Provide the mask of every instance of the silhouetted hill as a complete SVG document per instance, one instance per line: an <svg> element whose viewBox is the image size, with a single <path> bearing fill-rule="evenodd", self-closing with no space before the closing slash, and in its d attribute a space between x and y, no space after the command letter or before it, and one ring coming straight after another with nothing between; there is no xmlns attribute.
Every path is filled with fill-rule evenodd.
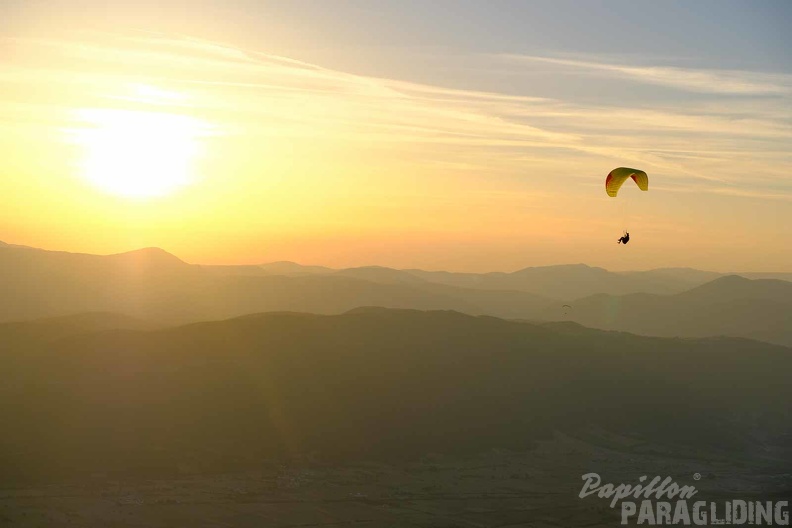
<svg viewBox="0 0 792 528"><path fill-rule="evenodd" d="M438 272L429 272L418 270L407 270L407 272L428 281L470 288L522 291L556 299L571 300L600 293L619 295L633 293L650 293L665 294L678 293L720 276L722 274L682 268L664 269L636 272L611 272L602 268L592 267L582 264L526 268L512 273L488 273L482 274Z"/></svg>
<svg viewBox="0 0 792 528"><path fill-rule="evenodd" d="M178 292L200 287L200 281L206 274L197 266L190 265L159 249L149 249L114 255L105 256L46 251L32 248L0 247L0 293L5 301L0 306L0 321L40 318L86 312L118 312L146 318L149 313L146 307L162 302Z"/></svg>
<svg viewBox="0 0 792 528"><path fill-rule="evenodd" d="M209 470L251 467L264 458L312 453L323 460L418 457L426 453L471 453L494 448L521 449L560 430L579 436L593 430L606 430L658 445L689 446L746 460L760 459L788 465L792 386L788 382L792 350L741 339L687 340L652 338L586 329L566 322L540 326L444 311L428 312L366 308L335 316L281 313L264 314L152 331L112 330L41 340L20 341L2 350L0 364L5 380L1 387L0 421L7 425L0 440L0 473L5 479L96 471L175 472L184 464Z"/></svg>
<svg viewBox="0 0 792 528"><path fill-rule="evenodd" d="M452 309L474 314L491 314L506 317L525 317L545 313L547 307L557 303L527 293L469 290L425 282L409 276L409 284L393 281L374 282L339 274L325 275L297 274L289 276L236 272L221 268L190 265L161 250L149 249L117 255L103 256L51 252L33 249L0 248L0 291L5 301L0 307L0 321L28 319L98 311L122 313L145 319L184 322L232 317L255 312L284 310L323 313L339 313L361 305L377 305L395 308ZM359 271L359 275L372 275L372 270Z"/></svg>
<svg viewBox="0 0 792 528"><path fill-rule="evenodd" d="M58 327L62 328L70 333L82 333L115 329L129 329L142 330L156 328L158 324L121 314L106 312L91 312L57 317L46 318L20 322L0 323L0 329L15 327L20 328L45 328L48 332ZM53 338L50 334L48 338Z"/></svg>
<svg viewBox="0 0 792 528"><path fill-rule="evenodd" d="M262 267L257 265L201 265L201 268L209 272L219 275L236 275L259 276L270 275L270 273Z"/></svg>
<svg viewBox="0 0 792 528"><path fill-rule="evenodd" d="M647 335L693 337L715 336L719 335L748 337L779 344L792 345L792 282L764 279L752 280L737 276L726 276L679 294L667 296L640 294L621 296L598 295L575 301L572 319L585 325L600 328L615 329Z"/></svg>
<svg viewBox="0 0 792 528"><path fill-rule="evenodd" d="M533 267L510 273L501 272L481 273L458 273L442 271L427 271L414 269L400 270L378 266L371 266L338 270L316 266L304 266L291 262L267 264L259 267L239 266L226 266L226 273L251 274L260 274L263 268L268 274L294 276L299 275L328 275L333 274L384 283L416 283L416 279L426 282L471 289L479 289L519 291L556 299L571 300L599 293L618 295L634 293L674 294L695 287L725 275L721 273L697 270L690 268L662 268L645 271L614 272L582 264ZM759 278L776 278L790 280L792 274L776 273L739 274Z"/></svg>
<svg viewBox="0 0 792 528"><path fill-rule="evenodd" d="M159 248L152 247L107 256L108 260L121 262L127 265L136 265L141 267L158 268L181 268L188 265L183 261L177 257Z"/></svg>
<svg viewBox="0 0 792 528"><path fill-rule="evenodd" d="M379 283L400 284L420 284L428 282L409 273L385 267L375 266L349 268L335 272L336 275L361 279Z"/></svg>
<svg viewBox="0 0 792 528"><path fill-rule="evenodd" d="M3 346L12 348L20 343L27 344L32 341L45 342L71 335L119 329L140 330L156 329L161 325L124 315L113 313L98 312L96 313L87 313L17 322L0 323L0 334L3 340Z"/></svg>
<svg viewBox="0 0 792 528"><path fill-rule="evenodd" d="M202 268L226 275L256 275L260 276L265 275L299 276L312 275L329 274L338 271L333 269L320 266L307 266L287 261L281 261L257 265L202 265Z"/></svg>
<svg viewBox="0 0 792 528"><path fill-rule="evenodd" d="M749 279L736 275L727 275L677 295L677 298L697 302L714 302L729 301L735 299L752 299L785 303L792 303L792 283L786 281L770 279Z"/></svg>
<svg viewBox="0 0 792 528"><path fill-rule="evenodd" d="M776 272L741 272L735 274L751 279L769 279L782 280L792 282L792 273Z"/></svg>
<svg viewBox="0 0 792 528"><path fill-rule="evenodd" d="M0 241L0 247L14 248L18 248L33 249L28 246L18 245L6 243L7 242Z"/></svg>
<svg viewBox="0 0 792 528"><path fill-rule="evenodd" d="M281 261L263 264L260 267L271 274L284 275L294 275L317 274L331 273L337 270L321 266L307 266L288 261Z"/></svg>
<svg viewBox="0 0 792 528"><path fill-rule="evenodd" d="M654 293L674 293L679 291L688 289L713 280L724 275L717 272L706 271L689 268L659 268L651 270L619 272L619 275L626 276L641 281L646 281L655 285L660 291ZM642 291L646 293L653 293L647 289ZM661 291L664 289L668 291Z"/></svg>

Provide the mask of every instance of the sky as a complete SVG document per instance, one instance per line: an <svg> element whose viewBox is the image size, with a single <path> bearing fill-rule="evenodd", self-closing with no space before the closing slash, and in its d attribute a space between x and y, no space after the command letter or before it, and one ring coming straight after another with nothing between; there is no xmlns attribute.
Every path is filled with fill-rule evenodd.
<svg viewBox="0 0 792 528"><path fill-rule="evenodd" d="M0 4L0 241L66 251L108 254L156 245L192 263L252 264L284 260L337 267L370 265L460 271L510 271L529 266L582 263L620 270L686 266L719 271L792 271L792 70L789 2L509 1L261 1L123 2L7 0ZM604 180L611 168L635 167L649 173L649 193L627 184L615 199L605 195ZM632 235L628 247L614 243L626 228Z"/></svg>

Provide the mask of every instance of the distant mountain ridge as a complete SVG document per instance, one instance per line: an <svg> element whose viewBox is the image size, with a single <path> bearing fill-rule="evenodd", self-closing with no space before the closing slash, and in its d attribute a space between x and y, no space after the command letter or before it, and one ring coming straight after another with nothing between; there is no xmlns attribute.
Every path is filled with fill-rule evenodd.
<svg viewBox="0 0 792 528"><path fill-rule="evenodd" d="M574 305L574 320L586 326L624 331L646 335L677 337L734 336L747 337L792 347L792 283L773 279L748 279L734 275L719 278L681 293L668 296L645 294L633 294L622 296L600 294L577 300Z"/></svg>
<svg viewBox="0 0 792 528"><path fill-rule="evenodd" d="M334 269L317 266L304 266L291 262L267 264L259 266L270 273L290 275L312 274L331 275L335 274L360 278L377 282L414 283L416 278L429 282L466 288L522 291L556 299L572 300L598 293L617 295L632 293L648 293L667 294L678 293L723 276L738 275L748 278L769 278L792 281L792 273L777 272L723 273L699 270L691 268L660 268L644 271L614 272L584 264L569 264L526 268L513 272L470 273L408 269L401 270L379 266L369 266L341 269Z"/></svg>
<svg viewBox="0 0 792 528"><path fill-rule="evenodd" d="M446 309L476 315L536 321L571 320L596 328L621 330L648 335L692 337L723 335L749 337L781 344L792 344L790 317L792 310L792 282L767 279L749 279L683 268L616 273L582 264L525 268L517 272L477 274L402 270L373 266L337 270L321 267L306 267L287 262L258 266L207 266L188 264L158 247L105 256L46 251L33 248L0 245L0 293L5 301L0 304L0 322L44 318L87 312L111 312L168 324L227 318L258 312L285 311L336 314L361 306L431 310Z"/></svg>
<svg viewBox="0 0 792 528"><path fill-rule="evenodd" d="M348 273L282 275L258 272L247 267L241 270L188 264L162 250L153 248L108 256L63 253L31 249L0 247L0 292L6 301L0 305L0 322L61 316L84 312L114 312L145 319L175 323L234 317L248 313L283 310L319 313L339 313L363 305L377 305L395 308L454 309L468 313L519 317L543 312L556 301L521 292L494 292L457 288L410 278L405 285L399 281L374 282L355 275L370 275L370 270L353 270Z"/></svg>
<svg viewBox="0 0 792 528"><path fill-rule="evenodd" d="M104 259L133 260L162 265L183 265L210 271L218 275L237 275L258 276L271 275L286 276L335 275L385 283L417 283L421 281L465 288L522 291L554 299L573 300L599 293L618 295L633 293L648 293L667 294L678 293L721 277L735 275L754 279L763 278L792 281L792 272L765 272L723 273L699 270L691 268L660 268L643 271L614 272L580 263L548 266L528 267L512 272L471 273L406 269L402 270L380 266L365 266L341 269L307 265L284 261L255 265L192 265L159 248L148 248L107 256L44 250L25 246L11 245L0 241L0 248L39 251L60 255L71 255L76 259Z"/></svg>

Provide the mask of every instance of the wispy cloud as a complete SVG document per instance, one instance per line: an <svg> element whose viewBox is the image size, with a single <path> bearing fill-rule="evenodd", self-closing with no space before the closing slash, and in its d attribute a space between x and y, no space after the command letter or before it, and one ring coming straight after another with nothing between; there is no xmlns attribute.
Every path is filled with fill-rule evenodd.
<svg viewBox="0 0 792 528"><path fill-rule="evenodd" d="M411 158L445 170L479 171L483 174L524 174L530 168L591 178L584 166L600 172L615 164L638 165L669 180L686 180L705 192L740 194L746 178L761 186L784 177L791 167L787 148L792 142L792 127L789 111L780 111L775 96L785 99L792 91L792 76L670 67L630 66L587 60L532 56L501 56L518 69L532 63L549 64L575 72L599 72L606 76L703 93L741 95L742 106L723 107L713 102L659 106L648 109L636 105L581 102L566 98L447 87L409 81L360 75L288 58L195 39L137 33L130 35L90 35L74 40L44 39L15 41L15 61L0 65L0 84L21 86L44 85L70 93L82 104L92 97L92 104L149 104L152 97L114 91L113 86L147 84L165 92L185 94L172 108L173 112L198 112L205 121L219 121L244 135L279 135L355 142L363 148L409 149ZM36 101L36 91L20 89L28 104L54 104L51 99ZM784 191L759 189L756 193L776 196ZM12 102L0 100L0 114Z"/></svg>
<svg viewBox="0 0 792 528"><path fill-rule="evenodd" d="M659 66L634 66L584 60L525 55L502 55L501 57L517 63L543 63L567 67L580 71L593 71L616 76L638 82L666 86L689 91L722 94L755 95L780 94L787 95L792 94L792 75L763 73L734 70L714 70Z"/></svg>

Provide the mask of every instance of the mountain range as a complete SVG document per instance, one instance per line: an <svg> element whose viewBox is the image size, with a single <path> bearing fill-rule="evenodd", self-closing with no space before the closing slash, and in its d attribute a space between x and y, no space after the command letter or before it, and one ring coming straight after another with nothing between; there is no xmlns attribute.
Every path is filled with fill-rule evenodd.
<svg viewBox="0 0 792 528"><path fill-rule="evenodd" d="M362 306L428 310L453 310L473 315L489 315L502 318L538 321L570 320L592 327L660 336L698 337L724 335L757 339L792 346L792 282L778 279L756 279L689 269L662 269L638 272L613 272L580 264L529 268L512 273L472 274L366 267L339 270L284 262L257 266L206 266L189 264L156 247L110 256L56 252L4 244L0 248L0 294L5 301L0 305L0 323L98 312L120 314L153 323L174 324L230 318L258 312L281 311L338 314Z"/></svg>

